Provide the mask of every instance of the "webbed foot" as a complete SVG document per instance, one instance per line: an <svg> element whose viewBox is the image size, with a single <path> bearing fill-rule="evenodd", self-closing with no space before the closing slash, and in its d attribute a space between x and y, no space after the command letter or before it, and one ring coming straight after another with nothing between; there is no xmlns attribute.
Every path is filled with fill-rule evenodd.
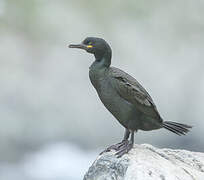
<svg viewBox="0 0 204 180"><path fill-rule="evenodd" d="M112 145L104 150L104 151L101 152L100 155L106 152L108 152L112 150L118 151L125 146L128 146L126 145L130 142L128 140L124 140L119 143Z"/></svg>
<svg viewBox="0 0 204 180"><path fill-rule="evenodd" d="M133 143L130 142L120 148L120 150L115 154L117 157L118 158L122 157L122 156L130 151L133 147Z"/></svg>

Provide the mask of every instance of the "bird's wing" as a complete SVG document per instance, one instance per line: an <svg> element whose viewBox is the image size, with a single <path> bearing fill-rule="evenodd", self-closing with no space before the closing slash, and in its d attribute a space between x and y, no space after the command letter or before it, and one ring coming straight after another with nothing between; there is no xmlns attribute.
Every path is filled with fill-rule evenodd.
<svg viewBox="0 0 204 180"><path fill-rule="evenodd" d="M131 103L136 106L135 107L148 116L153 118L160 119L162 119L161 118L154 103L152 99L146 90L140 85L138 81L128 74L121 70L113 67L111 67L109 71L109 76L111 79L110 81L112 85L121 97L130 103Z"/></svg>

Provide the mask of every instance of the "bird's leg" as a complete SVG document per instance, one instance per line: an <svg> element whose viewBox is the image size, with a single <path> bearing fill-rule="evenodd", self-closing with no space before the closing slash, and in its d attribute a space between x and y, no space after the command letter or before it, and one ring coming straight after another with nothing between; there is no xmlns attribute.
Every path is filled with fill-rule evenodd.
<svg viewBox="0 0 204 180"><path fill-rule="evenodd" d="M130 133L130 132L127 128L125 131L124 137L122 141L116 144L112 145L104 150L104 151L101 152L100 155L104 153L104 152L108 152L112 150L112 149L117 151L121 149L120 148L124 146L126 144L128 144L128 140Z"/></svg>
<svg viewBox="0 0 204 180"><path fill-rule="evenodd" d="M121 148L120 149L116 154L118 158L122 157L123 155L127 153L133 148L134 142L134 131L131 131L131 137L130 142L125 145Z"/></svg>

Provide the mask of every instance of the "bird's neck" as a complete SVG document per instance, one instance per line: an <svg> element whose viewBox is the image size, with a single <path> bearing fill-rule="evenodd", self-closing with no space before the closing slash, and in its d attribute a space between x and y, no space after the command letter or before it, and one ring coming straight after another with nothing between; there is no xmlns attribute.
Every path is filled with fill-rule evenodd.
<svg viewBox="0 0 204 180"><path fill-rule="evenodd" d="M105 78L106 74L107 71L110 65L110 63L108 63L107 59L105 59L104 57L100 59L95 59L95 60L89 68L89 77L93 86L98 90L100 89L102 80Z"/></svg>
<svg viewBox="0 0 204 180"><path fill-rule="evenodd" d="M100 59L95 59L95 60L91 65L89 68L90 75L94 77L95 78L103 76L105 72L109 67L110 66L110 62L104 57Z"/></svg>
<svg viewBox="0 0 204 180"><path fill-rule="evenodd" d="M106 54L102 56L98 55L95 55L95 60L92 64L89 69L89 75L91 82L98 92L99 88L100 90L102 80L105 78L106 74L107 71L110 66L111 62L111 53L107 54Z"/></svg>
<svg viewBox="0 0 204 180"><path fill-rule="evenodd" d="M97 67L99 67L104 68L102 67L106 68L110 67L111 63L111 58L112 54L111 51L112 50L108 51L104 54L94 54L95 58L95 60L93 64L97 65Z"/></svg>
<svg viewBox="0 0 204 180"><path fill-rule="evenodd" d="M89 68L90 75L95 77L95 79L98 75L99 77L104 75L104 73L108 67L104 66L104 60L99 61L95 60L91 65Z"/></svg>

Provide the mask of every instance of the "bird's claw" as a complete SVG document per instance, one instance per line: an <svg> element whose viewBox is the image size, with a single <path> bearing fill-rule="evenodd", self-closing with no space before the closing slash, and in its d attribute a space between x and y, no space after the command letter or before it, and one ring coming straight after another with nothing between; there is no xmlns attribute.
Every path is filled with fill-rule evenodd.
<svg viewBox="0 0 204 180"><path fill-rule="evenodd" d="M122 156L130 151L133 147L133 143L128 143L121 148L120 149L115 155L117 156L117 158L123 157Z"/></svg>
<svg viewBox="0 0 204 180"><path fill-rule="evenodd" d="M118 151L129 143L129 141L128 140L124 140L119 143L112 145L104 150L104 151L101 152L100 155L106 152L108 152L112 150Z"/></svg>

